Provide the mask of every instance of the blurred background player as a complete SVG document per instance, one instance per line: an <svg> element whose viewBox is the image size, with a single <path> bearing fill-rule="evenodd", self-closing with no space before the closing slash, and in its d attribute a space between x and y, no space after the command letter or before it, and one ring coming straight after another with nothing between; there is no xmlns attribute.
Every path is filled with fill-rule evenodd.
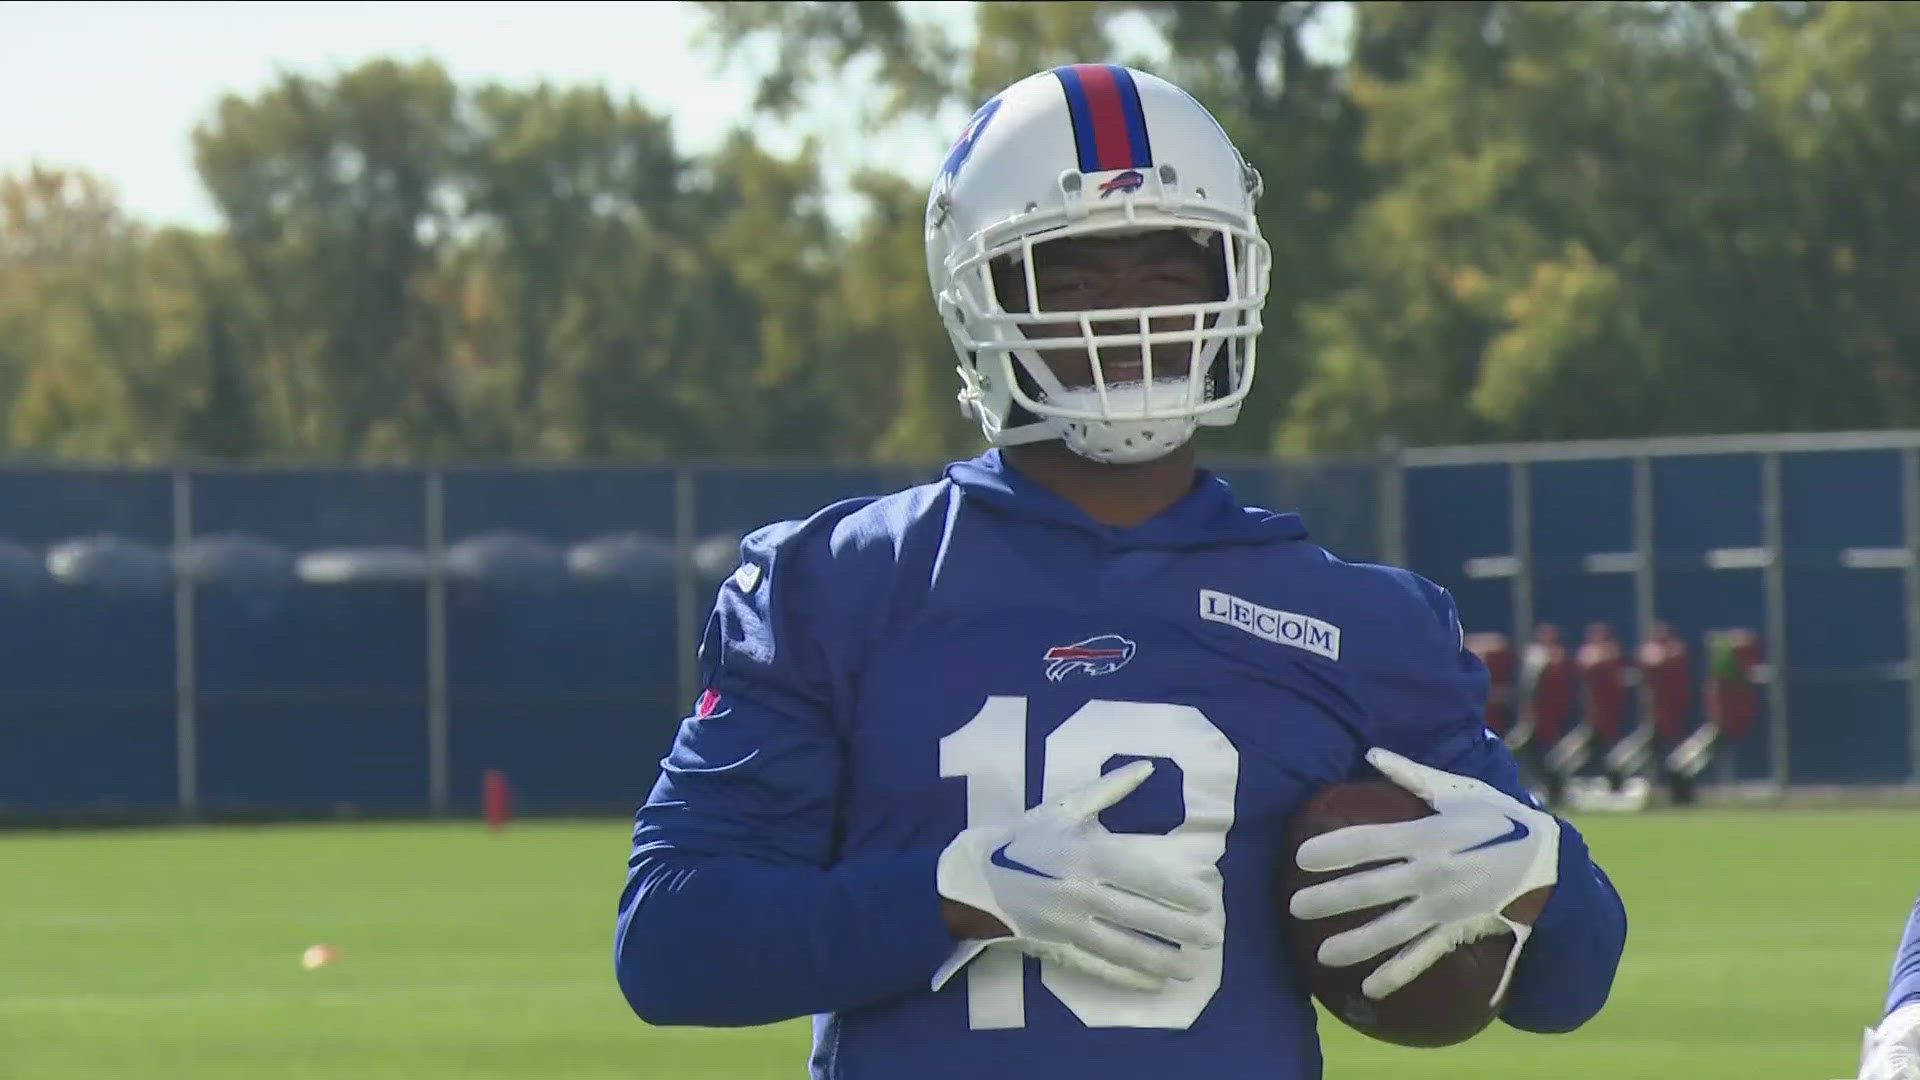
<svg viewBox="0 0 1920 1080"><path fill-rule="evenodd" d="M1633 670L1640 688L1641 709L1638 722L1608 753L1606 763L1608 778L1617 787L1639 785L1644 791L1650 779L1657 780L1668 790L1675 805L1688 805L1694 800L1691 778L1673 773L1668 760L1684 739L1692 702L1690 652L1668 622L1656 621L1648 638L1639 645Z"/></svg>
<svg viewBox="0 0 1920 1080"><path fill-rule="evenodd" d="M1558 741L1572 703L1571 669L1556 626L1543 624L1536 626L1521 655L1515 696L1518 702L1515 722L1504 738L1530 784L1541 790L1549 805L1559 804L1559 784L1544 766L1544 751Z"/></svg>
<svg viewBox="0 0 1920 1080"><path fill-rule="evenodd" d="M1619 742L1627 698L1624 653L1610 626L1596 620L1588 625L1584 640L1575 655L1575 664L1580 677L1581 699L1581 725L1587 732L1589 761L1594 754L1601 754L1601 771L1611 785L1617 780L1605 769L1605 755Z"/></svg>
<svg viewBox="0 0 1920 1080"><path fill-rule="evenodd" d="M1536 626L1522 663L1522 700L1527 704L1524 719L1509 740L1544 790L1549 806L1562 804L1568 779L1585 766L1591 736L1584 724L1574 722L1577 680L1574 665L1563 643L1558 627L1550 623Z"/></svg>
<svg viewBox="0 0 1920 1080"><path fill-rule="evenodd" d="M1676 803L1689 804L1695 801L1698 779L1711 770L1722 783L1731 779L1734 751L1751 732L1760 707L1762 684L1773 676L1762 660L1760 642L1752 631L1737 629L1712 631L1708 635L1707 680L1702 723L1665 755L1664 765Z"/></svg>
<svg viewBox="0 0 1920 1080"><path fill-rule="evenodd" d="M1531 803L1508 750L1484 728L1487 674L1467 650L1451 596L1407 571L1341 562L1310 542L1299 517L1246 506L1193 460L1196 428L1232 423L1251 382L1270 254L1253 215L1260 179L1198 102L1154 75L1085 63L1038 73L985 102L951 148L927 203L927 262L936 300L960 361L961 401L995 448L930 484L882 498L849 500L747 537L741 569L723 586L700 653L705 687L638 816L615 953L619 983L635 1013L654 1024L739 1025L814 1015L814 1076L1205 1077L1309 1080L1322 1071L1312 1003L1279 958L1283 919L1270 894L1289 814L1322 785L1379 772L1433 797L1434 815L1379 831L1340 829L1315 841L1329 866L1407 860L1323 885L1296 915L1311 919L1391 903L1393 911L1326 941L1319 959L1340 967L1387 955L1365 992L1384 997L1465 941L1511 929L1509 1024L1542 1033L1573 1030L1599 1011L1611 987L1626 933L1623 904L1575 829ZM1543 888L1551 893L1532 926L1505 919L1512 900Z"/></svg>

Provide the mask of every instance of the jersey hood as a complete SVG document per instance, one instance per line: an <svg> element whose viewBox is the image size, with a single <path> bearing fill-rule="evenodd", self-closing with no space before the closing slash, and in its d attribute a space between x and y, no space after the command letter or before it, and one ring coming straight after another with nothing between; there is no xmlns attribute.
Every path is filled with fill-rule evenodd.
<svg viewBox="0 0 1920 1080"><path fill-rule="evenodd" d="M1255 545L1304 540L1309 533L1299 516L1241 504L1226 481L1204 469L1198 469L1194 486L1182 499L1145 523L1133 528L1117 528L1099 523L1074 504L1023 475L995 448L976 458L952 464L945 471L946 478L966 496L1009 515L1045 521L1094 535L1116 549L1175 549L1229 545Z"/></svg>

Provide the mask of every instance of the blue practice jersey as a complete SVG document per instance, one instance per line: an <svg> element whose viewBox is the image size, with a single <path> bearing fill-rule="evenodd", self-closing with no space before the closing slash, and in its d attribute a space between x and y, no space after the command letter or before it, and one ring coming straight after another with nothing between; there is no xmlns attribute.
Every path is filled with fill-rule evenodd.
<svg viewBox="0 0 1920 1080"><path fill-rule="evenodd" d="M835 1080L1206 1077L1210 1080L1307 1080L1322 1074L1314 1011L1301 974L1288 960L1275 881L1284 868L1286 820L1319 787L1373 774L1362 755L1376 745L1526 797L1510 754L1483 727L1487 675L1464 644L1449 594L1408 571L1343 562L1309 541L1299 517L1239 505L1225 482L1206 474L1177 505L1136 529L1106 528L1012 469L996 451L950 467L942 481L880 498L849 501L747 537L741 569L723 586L700 651L706 690L682 728L639 819L615 946L619 982L635 1012L655 1024L743 1025L814 1015L813 1077ZM1225 942L1202 977L1153 992L1125 991L1017 954L988 951L935 992L929 979L955 947L940 918L934 871L939 852L962 828L1010 823L1027 809L1142 757L1156 762L1154 775L1101 821L1134 844L1175 848L1212 868L1225 913ZM1569 1031L1597 1013L1609 990L1626 933L1623 904L1572 826L1563 826L1559 881L1518 966L1504 1020L1529 1031Z"/></svg>

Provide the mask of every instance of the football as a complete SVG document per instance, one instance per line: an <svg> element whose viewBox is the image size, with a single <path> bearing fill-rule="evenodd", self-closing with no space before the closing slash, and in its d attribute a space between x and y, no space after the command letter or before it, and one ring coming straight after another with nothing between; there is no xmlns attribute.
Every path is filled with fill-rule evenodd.
<svg viewBox="0 0 1920 1080"><path fill-rule="evenodd" d="M1384 779L1331 785L1314 794L1295 814L1289 824L1285 864L1278 878L1276 892L1292 959L1304 975L1316 999L1343 1023L1377 1040L1408 1047L1441 1047L1463 1042L1487 1027L1499 1013L1501 1002L1491 1002L1515 939L1507 932L1456 948L1408 985L1376 1002L1363 996L1362 981L1393 952L1347 968L1327 967L1316 960L1319 947L1329 937L1359 926L1392 909L1390 905L1314 920L1295 919L1289 912L1289 901L1297 890L1368 866L1328 874L1299 870L1295 856L1301 844L1314 836L1351 825L1407 821L1432 814L1431 808L1417 796ZM1519 898L1506 910L1509 917L1529 924L1539 915L1548 891L1543 889Z"/></svg>

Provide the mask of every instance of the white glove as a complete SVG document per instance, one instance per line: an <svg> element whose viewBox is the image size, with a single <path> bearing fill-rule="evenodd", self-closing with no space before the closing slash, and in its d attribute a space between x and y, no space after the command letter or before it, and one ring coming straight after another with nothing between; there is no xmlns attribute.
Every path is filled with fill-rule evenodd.
<svg viewBox="0 0 1920 1080"><path fill-rule="evenodd" d="M1863 1041L1859 1080L1920 1080L1920 1003L1909 1003L1889 1014L1876 1029L1867 1030Z"/></svg>
<svg viewBox="0 0 1920 1080"><path fill-rule="evenodd" d="M1377 747L1366 758L1390 780L1426 801L1437 813L1414 821L1348 826L1309 839L1298 849L1297 862L1303 870L1326 872L1395 859L1394 865L1353 873L1300 890L1292 899L1289 911L1298 918L1312 919L1406 901L1362 926L1328 938L1318 951L1319 962L1339 968L1358 964L1395 948L1400 950L1362 981L1363 994L1378 1001L1406 985L1458 946L1509 930L1516 940L1490 1005L1503 995L1531 928L1502 914L1517 897L1557 881L1559 821L1550 814L1523 803L1481 781L1433 769Z"/></svg>
<svg viewBox="0 0 1920 1080"><path fill-rule="evenodd" d="M1072 793L1028 811L1010 827L965 829L943 851L936 870L939 895L992 915L1012 931L1012 936L964 943L934 977L935 989L989 944L1005 943L1038 958L1058 962L1123 987L1152 991L1170 979L1187 980L1198 974L1201 965L1191 950L1217 947L1221 941L1220 919L1211 918L1214 896L1199 878L1199 870L1140 855L1140 846L1120 843L1096 821L1100 811L1118 802L1152 774L1152 761L1133 762Z"/></svg>

